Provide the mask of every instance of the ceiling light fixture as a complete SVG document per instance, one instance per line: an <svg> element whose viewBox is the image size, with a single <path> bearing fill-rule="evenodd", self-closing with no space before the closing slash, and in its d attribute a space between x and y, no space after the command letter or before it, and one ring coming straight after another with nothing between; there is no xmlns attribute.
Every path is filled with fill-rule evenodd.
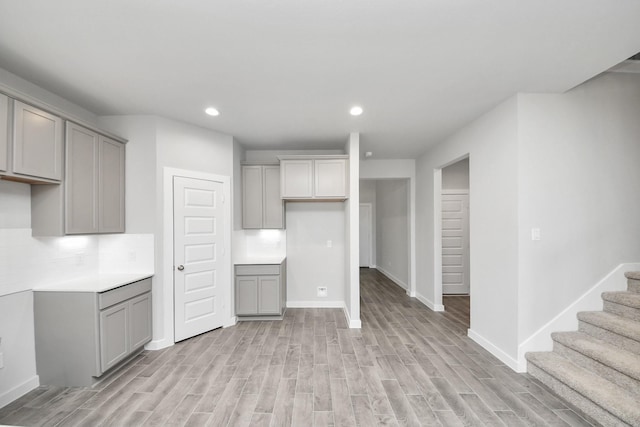
<svg viewBox="0 0 640 427"><path fill-rule="evenodd" d="M362 114L363 112L363 111L362 107L358 106L353 106L350 110L350 114L353 116L358 116Z"/></svg>
<svg viewBox="0 0 640 427"><path fill-rule="evenodd" d="M212 107L209 107L205 109L205 113L211 116L217 116L220 114L218 110L217 109Z"/></svg>

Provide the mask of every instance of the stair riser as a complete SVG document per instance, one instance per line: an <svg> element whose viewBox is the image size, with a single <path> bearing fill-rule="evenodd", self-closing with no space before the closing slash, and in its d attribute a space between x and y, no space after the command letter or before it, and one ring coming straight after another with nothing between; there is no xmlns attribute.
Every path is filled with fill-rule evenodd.
<svg viewBox="0 0 640 427"><path fill-rule="evenodd" d="M633 292L640 293L640 280L632 279L628 279L628 291Z"/></svg>
<svg viewBox="0 0 640 427"><path fill-rule="evenodd" d="M530 362L529 361L527 370L529 374L540 381L560 396L582 411L587 415L605 427L611 427L630 426L618 418L575 391L565 384Z"/></svg>
<svg viewBox="0 0 640 427"><path fill-rule="evenodd" d="M578 330L582 332L590 335L596 338L631 352L638 354L640 354L640 342L633 340L610 331L580 320Z"/></svg>
<svg viewBox="0 0 640 427"><path fill-rule="evenodd" d="M605 300L603 303L604 311L611 313L636 321L640 322L640 311L639 309L627 306L610 301Z"/></svg>
<svg viewBox="0 0 640 427"><path fill-rule="evenodd" d="M596 373L614 383L626 389L634 392L640 395L640 381L626 375L592 358L562 344L558 342L554 342L553 351L570 360L576 364L592 372Z"/></svg>

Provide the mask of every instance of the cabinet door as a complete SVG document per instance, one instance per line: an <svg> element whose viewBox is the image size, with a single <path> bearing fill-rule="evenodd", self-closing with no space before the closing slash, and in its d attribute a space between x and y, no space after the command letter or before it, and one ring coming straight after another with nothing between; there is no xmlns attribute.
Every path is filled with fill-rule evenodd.
<svg viewBox="0 0 640 427"><path fill-rule="evenodd" d="M313 198L313 188L312 184L313 176L313 160L282 160L280 164L281 172L281 198L285 199L290 198Z"/></svg>
<svg viewBox="0 0 640 427"><path fill-rule="evenodd" d="M258 314L281 314L280 293L280 276L258 276Z"/></svg>
<svg viewBox="0 0 640 427"><path fill-rule="evenodd" d="M98 211L98 180L99 136L94 132L67 121L66 134L66 167L65 190L65 234L78 234L95 233L99 232Z"/></svg>
<svg viewBox="0 0 640 427"><path fill-rule="evenodd" d="M235 297L236 315L254 315L258 313L258 280L257 276L236 276L235 291L236 289Z"/></svg>
<svg viewBox="0 0 640 427"><path fill-rule="evenodd" d="M99 219L99 232L104 233L116 233L125 231L125 145L102 136L100 136L99 173L99 201L98 205Z"/></svg>
<svg viewBox="0 0 640 427"><path fill-rule="evenodd" d="M284 203L280 195L280 166L263 166L263 228L276 229L284 228Z"/></svg>
<svg viewBox="0 0 640 427"><path fill-rule="evenodd" d="M62 177L62 134L63 124L62 119L19 101L14 101L14 122L13 169L14 173L60 181Z"/></svg>
<svg viewBox="0 0 640 427"><path fill-rule="evenodd" d="M129 330L130 334L130 352L142 346L151 340L152 334L151 298L151 293L146 293L129 301L130 319L130 326Z"/></svg>
<svg viewBox="0 0 640 427"><path fill-rule="evenodd" d="M262 221L263 215L263 177L262 166L251 166L242 166L242 199L243 229L259 229L263 227Z"/></svg>
<svg viewBox="0 0 640 427"><path fill-rule="evenodd" d="M6 95L0 94L0 172L7 172L8 147L8 143L9 137L8 133L9 127L9 99Z"/></svg>
<svg viewBox="0 0 640 427"><path fill-rule="evenodd" d="M102 372L104 372L126 357L130 353L129 320L129 302L126 301L106 309L100 312L100 356Z"/></svg>
<svg viewBox="0 0 640 427"><path fill-rule="evenodd" d="M346 198L347 194L346 186L347 182L346 177L346 159L316 159L314 166L314 194L316 198Z"/></svg>

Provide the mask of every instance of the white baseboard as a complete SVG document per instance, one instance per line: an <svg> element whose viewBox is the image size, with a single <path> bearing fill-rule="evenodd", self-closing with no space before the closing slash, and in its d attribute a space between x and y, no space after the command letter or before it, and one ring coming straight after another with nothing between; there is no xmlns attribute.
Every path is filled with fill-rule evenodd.
<svg viewBox="0 0 640 427"><path fill-rule="evenodd" d="M473 340L513 370L517 372L525 372L518 370L518 361L506 353L501 349L485 338L470 329L468 329L467 335Z"/></svg>
<svg viewBox="0 0 640 427"><path fill-rule="evenodd" d="M423 304L433 311L438 312L446 311L444 305L440 304L436 304L431 301L419 293L416 293L415 298L416 298Z"/></svg>
<svg viewBox="0 0 640 427"><path fill-rule="evenodd" d="M223 328L234 326L237 324L237 316L232 316L234 317L229 318L227 322L223 324Z"/></svg>
<svg viewBox="0 0 640 427"><path fill-rule="evenodd" d="M158 350L169 347L174 345L174 342L171 341L167 339L163 338L164 339L154 340L146 344L144 348L147 350Z"/></svg>
<svg viewBox="0 0 640 427"><path fill-rule="evenodd" d="M315 301L287 301L286 304L287 308L342 308L346 305L344 301L324 301L319 300Z"/></svg>
<svg viewBox="0 0 640 427"><path fill-rule="evenodd" d="M36 375L31 378L15 387L1 394L0 395L0 408L5 406L24 395L32 390L36 388L40 385L39 381L39 377L40 376Z"/></svg>
<svg viewBox="0 0 640 427"><path fill-rule="evenodd" d="M360 329L361 327L361 320L359 319L351 319L348 308L347 307L345 303L343 306L343 310L347 321L348 327L354 329Z"/></svg>
<svg viewBox="0 0 640 427"><path fill-rule="evenodd" d="M401 280L399 279L391 273L381 267L376 267L376 269L388 278L397 285L406 290L408 290L408 285Z"/></svg>
<svg viewBox="0 0 640 427"><path fill-rule="evenodd" d="M570 331L575 331L578 327L577 313L583 311L598 311L603 309L603 302L600 293L608 291L626 290L627 281L623 274L627 271L640 271L640 263L625 263L618 266L591 288L552 319L521 343L518 347L518 372L525 372L527 367L525 353L533 351L548 351L552 350L553 342L551 338L551 332Z"/></svg>

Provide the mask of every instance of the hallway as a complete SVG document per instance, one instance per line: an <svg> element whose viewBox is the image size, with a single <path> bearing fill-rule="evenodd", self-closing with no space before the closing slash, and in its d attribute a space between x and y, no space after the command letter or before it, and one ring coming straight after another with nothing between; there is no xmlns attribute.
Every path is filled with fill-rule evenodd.
<svg viewBox="0 0 640 427"><path fill-rule="evenodd" d="M349 426L490 425L589 426L587 422L527 376L515 373L466 337L469 320L469 299L465 297L445 297L446 313L431 312L376 270L361 269L362 329L348 329L341 309L287 309L284 321L242 322L233 327L211 331L160 351L144 352L111 378L93 389L52 387L40 387L0 410L0 424L63 426L132 425L253 426Z"/></svg>

